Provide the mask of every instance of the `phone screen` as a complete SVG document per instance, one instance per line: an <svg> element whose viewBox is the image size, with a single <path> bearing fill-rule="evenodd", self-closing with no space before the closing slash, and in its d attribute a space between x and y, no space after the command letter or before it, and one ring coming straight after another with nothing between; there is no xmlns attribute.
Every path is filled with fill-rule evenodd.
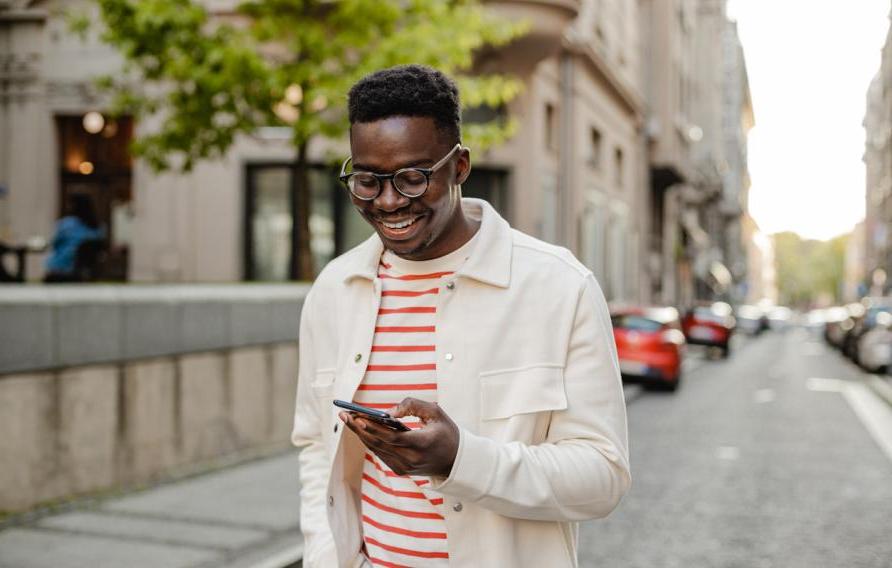
<svg viewBox="0 0 892 568"><path fill-rule="evenodd" d="M333 402L334 405L359 415L393 429L400 431L409 431L410 429L400 421L394 418L384 411L373 409L350 402L336 399Z"/></svg>

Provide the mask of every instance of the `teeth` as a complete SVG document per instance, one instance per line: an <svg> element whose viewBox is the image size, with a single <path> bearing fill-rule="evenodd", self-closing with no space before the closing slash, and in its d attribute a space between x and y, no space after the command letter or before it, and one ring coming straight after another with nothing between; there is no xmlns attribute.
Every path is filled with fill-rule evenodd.
<svg viewBox="0 0 892 568"><path fill-rule="evenodd" d="M406 221L398 223L390 223L383 221L381 221L384 226L391 229L399 229L407 227L414 223L418 219L411 219Z"/></svg>

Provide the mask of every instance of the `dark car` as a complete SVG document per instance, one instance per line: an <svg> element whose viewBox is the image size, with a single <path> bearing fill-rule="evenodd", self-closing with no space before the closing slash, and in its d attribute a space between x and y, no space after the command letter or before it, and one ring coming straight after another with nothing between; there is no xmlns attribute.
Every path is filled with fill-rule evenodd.
<svg viewBox="0 0 892 568"><path fill-rule="evenodd" d="M683 354L686 342L683 334L677 310L670 307L637 307L611 310L611 316L621 371L624 377L643 380L647 387L660 387L675 391L678 387L681 377Z"/></svg>
<svg viewBox="0 0 892 568"><path fill-rule="evenodd" d="M687 311L682 321L682 328L688 344L693 344L720 348L723 357L728 357L730 350L730 342L736 323L729 304L722 302L715 302L710 304L699 305Z"/></svg>

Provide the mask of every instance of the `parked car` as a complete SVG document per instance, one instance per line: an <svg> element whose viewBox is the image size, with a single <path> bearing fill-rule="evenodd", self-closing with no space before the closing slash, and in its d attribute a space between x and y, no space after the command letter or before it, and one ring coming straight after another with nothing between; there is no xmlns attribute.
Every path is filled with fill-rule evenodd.
<svg viewBox="0 0 892 568"><path fill-rule="evenodd" d="M886 317L892 314L892 298L883 298L869 297L863 299L861 303L864 307L863 316L856 320L852 329L849 333L849 340L846 345L847 349L846 354L855 364L862 364L862 339L879 326L880 322L887 322ZM884 335L883 330L879 330L868 340L867 345L871 345L874 352L881 351L880 344Z"/></svg>
<svg viewBox="0 0 892 568"><path fill-rule="evenodd" d="M846 307L839 306L829 308L824 311L824 337L828 344L837 348L841 347L846 328L853 325L849 317L849 312Z"/></svg>
<svg viewBox="0 0 892 568"><path fill-rule="evenodd" d="M769 324L771 329L783 331L792 325L793 321L794 313L789 307L781 306L776 306L768 310L767 317L768 315Z"/></svg>
<svg viewBox="0 0 892 568"><path fill-rule="evenodd" d="M859 364L867 371L877 373L887 372L892 365L892 314L888 311L881 311L876 314L874 326L862 334L858 341L856 350Z"/></svg>
<svg viewBox="0 0 892 568"><path fill-rule="evenodd" d="M769 320L768 316L762 308L752 305L740 305L735 312L735 316L738 330L750 335L758 335L769 329Z"/></svg>
<svg viewBox="0 0 892 568"><path fill-rule="evenodd" d="M670 307L634 307L613 310L611 316L621 371L624 377L643 380L645 385L651 387L661 387L675 391L680 383L684 348L686 343L677 309Z"/></svg>
<svg viewBox="0 0 892 568"><path fill-rule="evenodd" d="M730 353L730 342L736 323L729 304L722 302L715 302L711 304L698 305L688 311L682 320L682 327L687 343L721 348L722 357L727 357Z"/></svg>

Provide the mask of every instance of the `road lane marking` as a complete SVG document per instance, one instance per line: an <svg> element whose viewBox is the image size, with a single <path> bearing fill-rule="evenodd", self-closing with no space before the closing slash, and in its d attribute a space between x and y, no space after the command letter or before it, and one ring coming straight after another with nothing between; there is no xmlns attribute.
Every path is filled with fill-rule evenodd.
<svg viewBox="0 0 892 568"><path fill-rule="evenodd" d="M891 461L892 459L892 410L888 404L877 396L869 387L862 383L846 383L842 393L845 398L880 448Z"/></svg>
<svg viewBox="0 0 892 568"><path fill-rule="evenodd" d="M811 377L806 379L806 389L817 392L841 392L843 389L843 382L838 379Z"/></svg>
<svg viewBox="0 0 892 568"><path fill-rule="evenodd" d="M755 391L753 398L754 402L758 404L762 404L772 402L776 399L776 394L774 390L766 388Z"/></svg>

